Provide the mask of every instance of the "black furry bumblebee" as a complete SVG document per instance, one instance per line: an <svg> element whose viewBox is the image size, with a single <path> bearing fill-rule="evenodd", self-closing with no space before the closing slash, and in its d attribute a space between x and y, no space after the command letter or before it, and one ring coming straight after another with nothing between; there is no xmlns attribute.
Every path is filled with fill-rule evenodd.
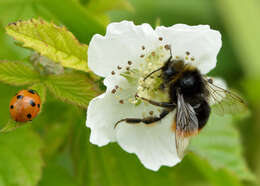
<svg viewBox="0 0 260 186"><path fill-rule="evenodd" d="M209 118L211 111L210 102L212 98L216 106L216 112L221 115L228 113L234 113L241 109L247 108L245 102L235 93L214 84L213 79L203 76L198 69L190 64L185 64L183 60L172 59L172 54L163 66L148 74L144 79L144 81L155 73L160 71L160 76L162 79L162 83L159 89L166 90L169 96L169 102L160 102L141 97L136 94L136 97L156 106L164 108L163 109L159 116L140 118L126 118L119 121L114 125L116 126L123 121L130 124L134 124L143 123L148 125L161 120L168 114L173 111L176 110L175 118L173 123L172 128L175 133L175 141L177 152L179 157L182 158L185 150L189 142L189 138L198 134L198 133L206 124Z"/></svg>

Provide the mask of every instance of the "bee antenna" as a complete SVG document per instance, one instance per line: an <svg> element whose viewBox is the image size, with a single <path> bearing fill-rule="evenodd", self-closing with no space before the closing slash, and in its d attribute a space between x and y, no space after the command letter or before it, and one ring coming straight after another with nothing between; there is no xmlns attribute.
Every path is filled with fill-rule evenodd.
<svg viewBox="0 0 260 186"><path fill-rule="evenodd" d="M171 46L172 45L168 44L166 46L165 44L165 49L170 51L170 59L173 57L172 52Z"/></svg>
<svg viewBox="0 0 260 186"><path fill-rule="evenodd" d="M120 123L124 121L126 121L126 119L122 119L122 120L117 121L115 125L114 124L114 128L115 130L118 125Z"/></svg>
<svg viewBox="0 0 260 186"><path fill-rule="evenodd" d="M173 56L172 53L172 49L170 44L169 47L170 54L171 58Z"/></svg>
<svg viewBox="0 0 260 186"><path fill-rule="evenodd" d="M161 67L153 71L147 75L145 77L143 81L144 81L150 76L154 73L162 69L164 67Z"/></svg>
<svg viewBox="0 0 260 186"><path fill-rule="evenodd" d="M169 49L171 57L170 56L171 60L173 55L172 54L172 47L173 46L169 45Z"/></svg>

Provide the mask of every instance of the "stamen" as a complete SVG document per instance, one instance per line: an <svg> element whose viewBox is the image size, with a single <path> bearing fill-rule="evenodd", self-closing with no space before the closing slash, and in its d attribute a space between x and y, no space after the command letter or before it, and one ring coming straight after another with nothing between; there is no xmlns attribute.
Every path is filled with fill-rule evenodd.
<svg viewBox="0 0 260 186"><path fill-rule="evenodd" d="M118 67L117 65L117 69L120 70L123 68L119 66Z"/></svg>
<svg viewBox="0 0 260 186"><path fill-rule="evenodd" d="M120 104L124 104L124 101L123 100L119 100L119 101Z"/></svg>
<svg viewBox="0 0 260 186"><path fill-rule="evenodd" d="M162 101L168 101L168 94L166 94L163 90L159 88L162 83L162 78L159 77L160 73L155 74L150 76L144 82L144 78L150 73L162 67L167 59L166 58L168 55L168 51L165 50L165 48L169 48L170 50L170 45L162 45L157 48L149 53L141 53L140 57L145 59L144 60L146 61L144 61L137 66L129 68L132 63L133 65L132 61L127 61L128 65L125 67L126 71L120 74L127 79L129 83L134 84L132 85L136 87L136 93L142 97L144 97L148 99L154 99ZM133 95L131 96L126 99L129 103L137 105L143 102L141 99L136 99ZM123 104L123 99L122 101L119 97L119 103ZM114 88L117 90L117 87ZM120 91L120 86L119 89Z"/></svg>
<svg viewBox="0 0 260 186"><path fill-rule="evenodd" d="M190 52L188 51L186 51L186 55L190 55Z"/></svg>
<svg viewBox="0 0 260 186"><path fill-rule="evenodd" d="M164 46L166 50L170 50L171 46L170 48L170 44L169 46L168 44Z"/></svg>
<svg viewBox="0 0 260 186"><path fill-rule="evenodd" d="M139 91L143 91L144 89L144 87L140 86L138 86L137 89Z"/></svg>
<svg viewBox="0 0 260 186"><path fill-rule="evenodd" d="M116 92L116 90L114 89L110 92L113 94L117 93Z"/></svg>
<svg viewBox="0 0 260 186"><path fill-rule="evenodd" d="M145 50L145 46L142 46L142 50Z"/></svg>
<svg viewBox="0 0 260 186"><path fill-rule="evenodd" d="M191 61L195 61L195 58L193 57L191 57Z"/></svg>
<svg viewBox="0 0 260 186"><path fill-rule="evenodd" d="M114 87L117 89L120 87L117 85Z"/></svg>
<svg viewBox="0 0 260 186"><path fill-rule="evenodd" d="M157 38L161 41L164 39L161 37Z"/></svg>
<svg viewBox="0 0 260 186"><path fill-rule="evenodd" d="M115 71L112 71L111 74L114 75L115 75Z"/></svg>
<svg viewBox="0 0 260 186"><path fill-rule="evenodd" d="M150 115L154 115L152 114L155 112L151 111L149 113Z"/></svg>

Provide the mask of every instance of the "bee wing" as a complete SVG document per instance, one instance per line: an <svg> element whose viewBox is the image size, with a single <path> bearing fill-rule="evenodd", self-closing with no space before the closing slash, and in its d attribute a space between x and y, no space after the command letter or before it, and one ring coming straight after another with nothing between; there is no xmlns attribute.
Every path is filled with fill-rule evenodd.
<svg viewBox="0 0 260 186"><path fill-rule="evenodd" d="M182 94L177 93L178 98L177 105L175 122L176 126L175 139L176 147L178 156L183 159L185 149L186 149L189 143L189 138L192 136L196 135L198 132L198 120L196 116L196 114L192 106L188 103L186 103L184 99Z"/></svg>
<svg viewBox="0 0 260 186"><path fill-rule="evenodd" d="M245 102L238 94L231 90L227 90L219 85L218 85L213 81L208 81L206 78L206 82L207 88L210 94L210 101L209 99L210 104L214 105L213 107L215 108L214 111L217 114L222 116L226 114L236 114L244 112L247 110L247 106Z"/></svg>
<svg viewBox="0 0 260 186"><path fill-rule="evenodd" d="M177 135L177 134L176 132L175 139L175 140L177 152L178 157L181 159L185 156L184 155L186 149L189 144L190 137L189 139L189 137L185 137L181 135Z"/></svg>

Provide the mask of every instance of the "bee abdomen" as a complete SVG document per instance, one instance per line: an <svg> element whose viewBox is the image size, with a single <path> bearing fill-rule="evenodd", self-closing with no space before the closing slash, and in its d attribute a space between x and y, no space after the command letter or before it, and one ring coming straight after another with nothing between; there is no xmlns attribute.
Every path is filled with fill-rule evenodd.
<svg viewBox="0 0 260 186"><path fill-rule="evenodd" d="M193 107L196 113L196 116L198 120L199 130L203 128L206 124L209 118L211 110L209 104L208 105L207 101L204 100L202 101L198 105Z"/></svg>

